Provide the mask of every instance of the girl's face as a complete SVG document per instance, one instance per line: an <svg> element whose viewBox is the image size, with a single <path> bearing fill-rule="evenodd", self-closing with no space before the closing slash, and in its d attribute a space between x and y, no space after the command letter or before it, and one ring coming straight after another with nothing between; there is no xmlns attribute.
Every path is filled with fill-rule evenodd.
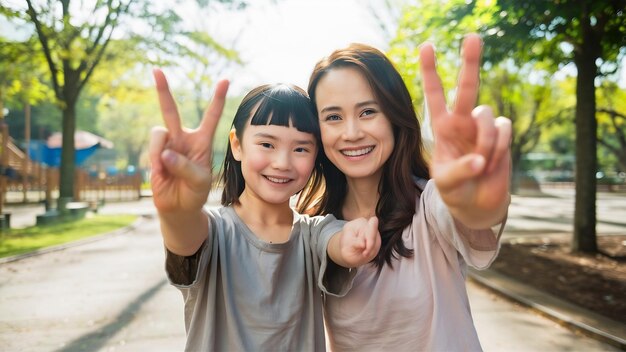
<svg viewBox="0 0 626 352"><path fill-rule="evenodd" d="M290 197L302 190L309 179L313 169L317 153L317 143L313 134L299 131L295 128L271 125L252 125L248 124L245 129L241 141L237 138L235 132L231 131L230 140L232 152L235 159L241 162L242 175L245 181L245 188L239 199L250 197L272 204L280 204L289 201Z"/></svg>
<svg viewBox="0 0 626 352"><path fill-rule="evenodd" d="M315 92L321 131L323 148L330 161L350 179L373 178L377 181L380 177L383 165L388 159L394 149L394 137L391 124L388 119L383 113L365 76L356 69L347 67L329 70L318 83Z"/></svg>

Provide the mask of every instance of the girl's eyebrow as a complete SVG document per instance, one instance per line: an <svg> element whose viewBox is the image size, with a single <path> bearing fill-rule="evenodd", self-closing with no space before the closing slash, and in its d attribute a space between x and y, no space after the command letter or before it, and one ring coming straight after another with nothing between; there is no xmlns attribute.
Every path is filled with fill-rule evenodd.
<svg viewBox="0 0 626 352"><path fill-rule="evenodd" d="M368 100L366 101L360 102L356 104L355 103L355 107L360 108L364 106L371 105L378 105L378 103L374 100ZM340 111L341 109L340 107L336 106L328 106L323 108L320 112L322 113L332 111Z"/></svg>
<svg viewBox="0 0 626 352"><path fill-rule="evenodd" d="M256 137L268 138L274 140L275 140L279 139L277 137L271 134L267 133L260 132L253 135Z"/></svg>
<svg viewBox="0 0 626 352"><path fill-rule="evenodd" d="M265 138L273 140L278 140L279 138L271 134L262 132L261 132L254 134L254 137L258 137ZM303 145L313 145L317 144L312 140L308 139L304 140L297 140L296 139L295 144Z"/></svg>

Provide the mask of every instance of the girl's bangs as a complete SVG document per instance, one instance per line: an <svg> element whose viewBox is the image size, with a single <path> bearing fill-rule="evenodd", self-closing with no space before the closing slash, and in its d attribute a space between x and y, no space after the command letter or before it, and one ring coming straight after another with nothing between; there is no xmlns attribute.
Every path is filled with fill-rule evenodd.
<svg viewBox="0 0 626 352"><path fill-rule="evenodd" d="M295 127L299 132L311 133L315 135L319 135L319 125L316 117L312 110L309 99L304 95L286 86L280 86L264 93L264 96L250 121L250 125L271 125L287 127Z"/></svg>

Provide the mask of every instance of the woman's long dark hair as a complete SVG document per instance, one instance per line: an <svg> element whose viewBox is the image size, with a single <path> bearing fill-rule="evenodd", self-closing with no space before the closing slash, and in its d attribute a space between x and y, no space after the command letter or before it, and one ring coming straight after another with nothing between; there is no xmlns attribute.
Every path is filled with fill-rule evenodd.
<svg viewBox="0 0 626 352"><path fill-rule="evenodd" d="M420 127L410 95L399 73L385 55L375 48L361 44L354 44L336 51L316 64L309 81L308 92L315 111L317 112L316 89L321 79L332 69L351 68L358 70L367 80L382 111L391 123L395 140L393 151L383 167L381 179L378 187L379 197L376 207L376 215L379 219L379 229L382 241L379 253L373 261L380 270L386 263L392 266L392 259L398 256L411 257L412 251L404 246L402 239L402 232L411 222L416 210L415 205L417 196L422 192L417 186L414 177L429 179L428 165L425 159ZM313 214L333 214L338 218L343 218L342 210L347 192L346 176L322 153L322 165L325 182L325 187L321 196L317 201L312 200L322 192L315 190L304 194L308 198L308 204L315 204L309 211Z"/></svg>
<svg viewBox="0 0 626 352"><path fill-rule="evenodd" d="M313 134L318 144L318 150L321 150L319 123L313 110L306 92L297 86L284 84L261 85L248 93L243 99L239 106L234 118L232 127L235 131L237 138L242 141L245 127L250 119L250 125L274 125L288 127L294 127L299 131ZM223 207L239 203L239 198L245 187L245 182L241 169L241 162L234 159L230 143L228 144L220 181L224 186L221 201ZM317 192L322 185L321 156L318 151L313 172L305 188Z"/></svg>

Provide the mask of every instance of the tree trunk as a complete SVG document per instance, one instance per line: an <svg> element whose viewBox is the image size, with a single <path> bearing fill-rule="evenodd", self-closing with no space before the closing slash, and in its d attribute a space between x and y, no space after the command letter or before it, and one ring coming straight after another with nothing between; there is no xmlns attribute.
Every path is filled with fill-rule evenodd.
<svg viewBox="0 0 626 352"><path fill-rule="evenodd" d="M130 165L134 166L138 168L139 167L139 163L141 152L141 147L136 149L131 147L129 147L127 151L128 163L128 165Z"/></svg>
<svg viewBox="0 0 626 352"><path fill-rule="evenodd" d="M621 169L626 171L626 152L622 152L618 157L618 164L619 164Z"/></svg>
<svg viewBox="0 0 626 352"><path fill-rule="evenodd" d="M597 123L595 115L596 105L594 81L596 77L597 69L592 48L588 48L583 45L582 50L575 55L575 61L578 72L576 90L576 111L575 115L576 125L576 190L574 224L574 236L572 246L573 251L592 253L597 252L596 235L596 191L597 151Z"/></svg>
<svg viewBox="0 0 626 352"><path fill-rule="evenodd" d="M75 149L74 138L76 122L76 117L75 102L70 101L66 101L66 105L63 110L62 139L62 148L60 170L60 186L59 184L60 193L59 197L61 211L64 209L63 206L66 202L74 199L74 186L75 158Z"/></svg>
<svg viewBox="0 0 626 352"><path fill-rule="evenodd" d="M516 194L520 191L520 184L523 178L521 164L521 158L522 156L521 147L513 144L511 148L512 168L511 193Z"/></svg>

